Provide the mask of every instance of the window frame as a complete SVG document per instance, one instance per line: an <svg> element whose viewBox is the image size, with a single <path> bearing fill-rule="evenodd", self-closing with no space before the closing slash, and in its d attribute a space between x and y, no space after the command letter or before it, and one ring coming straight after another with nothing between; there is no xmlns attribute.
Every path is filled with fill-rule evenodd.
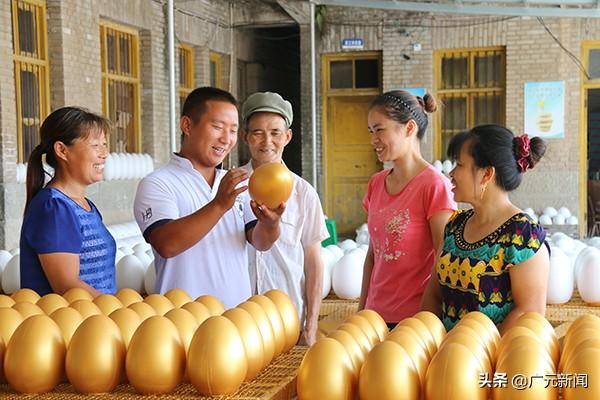
<svg viewBox="0 0 600 400"><path fill-rule="evenodd" d="M329 96L344 95L357 95L364 94L366 95L374 93L380 94L382 92L383 78L383 65L381 53L377 52L362 52L360 53L354 53L329 55L324 66L327 70L328 81L323 83ZM356 88L356 71L355 62L358 60L373 60L378 62L379 87L367 88ZM352 88L331 88L331 63L339 61L352 61Z"/></svg>
<svg viewBox="0 0 600 400"><path fill-rule="evenodd" d="M467 110L466 121L466 129L474 127L475 119L474 100L478 97L488 95L500 95L501 103L500 111L501 119L501 123L505 125L506 117L506 46L495 46L493 47L482 47L447 49L439 49L434 52L435 85L434 90L437 100L443 104L444 97L465 97ZM477 56L486 54L487 53L496 53L500 56L501 80L502 86L488 87L477 87L475 84L475 60ZM442 62L444 58L454 58L453 56L465 54L468 60L467 67L467 87L462 88L442 89ZM441 159L445 156L442 146L443 142L442 121L442 112L437 112L434 121L435 132L434 137L434 158Z"/></svg>
<svg viewBox="0 0 600 400"><path fill-rule="evenodd" d="M181 54L186 54L185 57L186 68L185 73L185 79L187 86L182 84L182 83L179 79L181 72L182 65L179 63L178 89L178 94L180 101L180 105L184 104L181 100L186 98L194 89L194 51L193 46L181 43L176 45L177 51L177 57L178 61L181 60Z"/></svg>
<svg viewBox="0 0 600 400"><path fill-rule="evenodd" d="M140 44L139 31L135 29L119 24L104 20L100 20L99 25L100 36L102 92L102 106L104 115L110 119L109 108L108 90L110 81L127 83L133 85L133 110L134 114L132 118L134 126L132 136L127 138L127 147L132 140L132 149L127 150L128 153L137 153L141 152L142 145L141 134L141 97L140 88L141 84L140 71ZM131 75L122 75L118 73L108 72L107 30L111 30L123 34L130 35L132 39L131 48ZM108 147L110 150L111 139L110 134L107 138ZM117 57L119 57L119 51L117 51Z"/></svg>
<svg viewBox="0 0 600 400"><path fill-rule="evenodd" d="M209 81L212 85L211 78L212 80L211 72L210 63L215 63L215 87L225 90L222 80L223 56L217 52L211 51L209 53L209 69L208 73L209 77Z"/></svg>
<svg viewBox="0 0 600 400"><path fill-rule="evenodd" d="M26 67L30 66L39 69L38 79L39 101L39 123L40 127L45 118L49 113L50 96L49 81L49 69L47 45L46 6L45 0L11 0L12 40L13 49L12 53L14 66L15 93L17 128L17 162L27 162L29 155L24 154L23 122L22 107L21 72ZM20 49L20 43L18 13L19 4L24 4L36 9L36 16L35 20L37 53L38 57L22 53Z"/></svg>

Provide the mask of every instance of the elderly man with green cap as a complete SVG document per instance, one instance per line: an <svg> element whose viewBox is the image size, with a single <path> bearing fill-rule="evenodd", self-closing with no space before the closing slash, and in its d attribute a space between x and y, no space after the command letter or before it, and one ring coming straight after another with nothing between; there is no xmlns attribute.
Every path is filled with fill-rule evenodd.
<svg viewBox="0 0 600 400"><path fill-rule="evenodd" d="M323 264L321 257L320 243L329 236L326 228L324 216L317 191L305 180L294 173L294 188L281 218L279 238L268 251L258 251L253 248L249 250L250 275L253 292L260 294L275 288L284 291L292 300L296 306L303 325L303 341L310 346L316 341L319 310L322 298ZM248 144L252 159L243 167L251 174L253 170L263 164L276 162L283 163L282 157L285 146L289 143L292 137L291 125L293 118L292 106L277 93L267 92L258 92L248 97L242 107L242 139Z"/></svg>

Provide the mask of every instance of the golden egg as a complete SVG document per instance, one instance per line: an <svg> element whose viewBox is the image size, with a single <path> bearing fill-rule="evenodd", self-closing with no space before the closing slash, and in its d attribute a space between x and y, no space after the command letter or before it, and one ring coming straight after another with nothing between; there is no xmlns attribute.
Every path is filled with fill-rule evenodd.
<svg viewBox="0 0 600 400"><path fill-rule="evenodd" d="M442 347L447 345L451 343L456 343L461 344L468 348L473 354L480 364L480 370L483 372L493 373L493 365L488 354L487 355L487 350L483 345L478 342L474 340L472 336L464 332L459 332L448 336L438 351L440 351Z"/></svg>
<svg viewBox="0 0 600 400"><path fill-rule="evenodd" d="M580 316L571 323L566 333L566 337L567 336L573 331L577 329L579 325L584 324L588 324L592 326L596 326L600 328L600 317L597 316L593 314L585 314Z"/></svg>
<svg viewBox="0 0 600 400"><path fill-rule="evenodd" d="M254 302L246 301L237 306L246 311L252 316L258 327L263 341L264 357L264 366L268 365L273 359L275 355L275 344L273 335L274 335L272 327L268 317L266 313L261 306Z"/></svg>
<svg viewBox="0 0 600 400"><path fill-rule="evenodd" d="M402 346L413 362L418 373L421 386L424 385L427 368L429 364L429 360L426 349L424 348L422 343L417 340L413 335L405 331L400 330L392 333L386 338L386 341L391 341Z"/></svg>
<svg viewBox="0 0 600 400"><path fill-rule="evenodd" d="M21 302L26 302L30 303L35 304L40 298L39 294L33 290L28 288L22 288L13 293L11 297L16 303Z"/></svg>
<svg viewBox="0 0 600 400"><path fill-rule="evenodd" d="M6 352L6 347L4 342L1 336L0 337L0 360L4 360L5 350ZM5 382L3 362L0 362L0 383L4 383Z"/></svg>
<svg viewBox="0 0 600 400"><path fill-rule="evenodd" d="M540 323L547 332L551 335L556 335L554 328L552 326L548 320L542 315L536 312L526 312L519 317L518 320L525 319L529 318L535 320Z"/></svg>
<svg viewBox="0 0 600 400"><path fill-rule="evenodd" d="M405 326L412 328L425 342L427 346L430 356L434 355L437 349L436 341L433 335L422 321L416 318L412 317L411 318L407 318L401 321L396 327Z"/></svg>
<svg viewBox="0 0 600 400"><path fill-rule="evenodd" d="M262 165L255 169L250 177L248 184L248 190L251 198L260 205L264 205L271 209L275 209L282 203L286 203L292 192L294 181L293 176L286 166L280 163L269 163Z"/></svg>
<svg viewBox="0 0 600 400"><path fill-rule="evenodd" d="M559 363L558 372L564 372L564 368L568 363L574 354L578 354L580 351L590 349L600 349L600 337L594 337L596 338L585 339L578 343L574 344L569 352L562 352Z"/></svg>
<svg viewBox="0 0 600 400"><path fill-rule="evenodd" d="M173 288L165 293L164 296L171 301L173 305L177 308L181 307L185 304L193 300L189 295L189 294L182 289L177 288Z"/></svg>
<svg viewBox="0 0 600 400"><path fill-rule="evenodd" d="M145 321L146 319L157 315L155 309L150 305L146 303L142 302L137 302L132 304L127 308L136 312L142 321Z"/></svg>
<svg viewBox="0 0 600 400"><path fill-rule="evenodd" d="M503 334L497 346L496 351L496 358L498 357L506 351L506 349L512 340L520 336L528 336L533 338L538 341L540 345L542 345L541 341L531 329L521 326L513 326L507 331Z"/></svg>
<svg viewBox="0 0 600 400"><path fill-rule="evenodd" d="M487 329L485 324L480 322L474 318L462 318L456 326L466 326L471 328L475 331L476 335L482 338L488 352L491 356L491 358L494 358L493 355L496 354L496 347L500 337L497 330L494 332Z"/></svg>
<svg viewBox="0 0 600 400"><path fill-rule="evenodd" d="M49 293L38 300L36 304L46 315L50 315L55 311L60 308L69 307L69 302L59 295L55 293Z"/></svg>
<svg viewBox="0 0 600 400"><path fill-rule="evenodd" d="M190 381L201 394L209 396L231 394L237 391L247 375L247 361L243 341L234 323L224 316L213 316L205 321L197 330L190 345L187 362L187 369Z"/></svg>
<svg viewBox="0 0 600 400"><path fill-rule="evenodd" d="M460 321L464 320L473 319L480 323L488 332L490 336L494 343L497 343L500 339L500 334L497 327L491 319L485 314L479 311L472 311L465 314Z"/></svg>
<svg viewBox="0 0 600 400"><path fill-rule="evenodd" d="M133 310L129 308L121 308L112 312L109 316L116 324L120 330L123 343L126 349L129 347L130 341L135 331L138 327L141 324L142 320L138 314Z"/></svg>
<svg viewBox="0 0 600 400"><path fill-rule="evenodd" d="M348 323L343 323L337 326L337 331L344 331L350 334L355 340L359 345L363 355L363 359L367 355L372 348L373 347L370 342L367 336L360 327L354 324Z"/></svg>
<svg viewBox="0 0 600 400"><path fill-rule="evenodd" d="M199 325L211 316L209 309L203 304L199 302L192 301L183 305L181 308L186 310L190 312L195 317L198 324Z"/></svg>
<svg viewBox="0 0 600 400"><path fill-rule="evenodd" d="M62 297L70 304L78 300L87 300L92 301L94 296L83 288L75 287L68 290L64 293Z"/></svg>
<svg viewBox="0 0 600 400"><path fill-rule="evenodd" d="M433 313L429 311L421 311L416 313L413 317L422 321L427 327L429 331L432 335L435 341L437 347L439 347L447 332L444 325L440 319Z"/></svg>
<svg viewBox="0 0 600 400"><path fill-rule="evenodd" d="M562 354L563 358L573 355L573 351L576 346L577 345L586 340L600 337L600 333L598 329L591 328L587 328L580 326L577 330L572 332L569 336L565 337L563 344L563 349Z"/></svg>
<svg viewBox="0 0 600 400"><path fill-rule="evenodd" d="M360 373L359 388L360 400L367 400L396 399L416 400L420 400L420 382L418 372L412 360L404 349L399 345L393 341L384 341L373 348L366 358Z"/></svg>
<svg viewBox="0 0 600 400"><path fill-rule="evenodd" d="M369 340L370 344L372 349L376 344L380 342L379 336L376 330L371 324L368 319L363 316L357 315L359 314L354 314L347 318L344 322L347 323L351 323L359 327L365 334Z"/></svg>
<svg viewBox="0 0 600 400"><path fill-rule="evenodd" d="M358 342L354 338L351 334L346 331L342 330L337 330L330 333L328 337L336 340L341 343L344 347L350 358L352 362L353 370L353 378L357 384L361 368L364 362L365 356Z"/></svg>
<svg viewBox="0 0 600 400"><path fill-rule="evenodd" d="M406 326L396 326L390 333L390 334L398 332L403 332L409 335L415 339L420 345L423 349L429 362L435 353L431 354L428 345L428 343L425 338L418 333L411 327L404 325Z"/></svg>
<svg viewBox="0 0 600 400"><path fill-rule="evenodd" d="M93 301L93 303L98 306L103 315L109 315L116 310L124 307L120 300L116 297L112 295L107 294L103 294L96 297Z"/></svg>
<svg viewBox="0 0 600 400"><path fill-rule="evenodd" d="M458 333L464 333L471 336L477 344L482 346L485 350L492 365L495 365L496 360L496 356L498 352L495 347L489 345L491 344L486 340L488 339L485 335L481 335L477 330L470 326L464 325L457 325L451 330L446 334L445 341L452 335ZM490 348L494 350L490 352Z"/></svg>
<svg viewBox="0 0 600 400"><path fill-rule="evenodd" d="M300 321L296 307L288 295L280 290L274 289L263 294L274 302L282 319L286 340L283 351L286 352L295 346L299 338L301 329L300 326Z"/></svg>
<svg viewBox="0 0 600 400"><path fill-rule="evenodd" d="M169 393L181 382L185 369L186 354L176 327L168 318L161 316L152 316L141 323L131 339L126 356L126 373L129 381L138 393L145 394L156 394Z"/></svg>
<svg viewBox="0 0 600 400"><path fill-rule="evenodd" d="M65 347L68 348L69 344L74 333L79 326L83 321L81 314L76 310L70 307L66 307L64 308L60 308L53 312L50 316L52 319L58 326L62 334L65 343Z"/></svg>
<svg viewBox="0 0 600 400"><path fill-rule="evenodd" d="M245 380L250 381L256 376L265 365L264 356L264 346L260 331L256 322L249 312L241 308L233 308L224 312L222 316L227 318L234 323L240 334L245 350L247 361L247 371Z"/></svg>
<svg viewBox="0 0 600 400"><path fill-rule="evenodd" d="M563 389L563 400L596 400L600 398L600 384L597 383L600 376L600 349L596 348L586 348L572 355L570 361L566 364L564 373L572 378L570 385ZM575 387L574 377L573 374L581 375L585 374L587 378L587 387L580 386Z"/></svg>
<svg viewBox="0 0 600 400"><path fill-rule="evenodd" d="M275 355L276 356L282 353L286 343L286 333L284 329L283 322L279 311L271 299L263 295L256 295L249 298L248 301L254 302L260 305L266 313L270 322L274 333Z"/></svg>
<svg viewBox="0 0 600 400"><path fill-rule="evenodd" d="M323 338L327 336L338 328L342 323L342 321L325 318L326 319L319 320L317 326L317 339Z"/></svg>
<svg viewBox="0 0 600 400"><path fill-rule="evenodd" d="M77 300L71 303L70 302L70 307L78 311L81 315L84 320L89 317L93 315L98 315L102 314L100 308L90 300L80 299L82 300Z"/></svg>
<svg viewBox="0 0 600 400"><path fill-rule="evenodd" d="M512 339L503 350L502 354L498 354L497 361L497 366L506 362L506 358L510 356L515 349L522 348L526 348L535 349L539 353L539 357L545 361L548 369L556 370L556 365L548 353L543 343L534 337L522 335L523 336L518 336Z"/></svg>
<svg viewBox="0 0 600 400"><path fill-rule="evenodd" d="M44 315L43 310L34 303L26 302L17 302L11 307L18 311L22 315L24 320L33 315Z"/></svg>
<svg viewBox="0 0 600 400"><path fill-rule="evenodd" d="M337 340L330 338L324 338L318 340L305 354L298 370L296 386L299 400L353 400L356 388L353 384L352 369L352 363L349 356L343 346Z"/></svg>
<svg viewBox="0 0 600 400"><path fill-rule="evenodd" d="M193 315L189 311L179 308L174 308L166 313L164 316L173 322L179 332L180 338L184 347L185 353L187 354L191 340L198 326L197 322Z"/></svg>
<svg viewBox="0 0 600 400"><path fill-rule="evenodd" d="M388 334L389 330L387 325L385 321L376 311L368 309L363 309L356 314L367 319L373 327L378 335L379 341L383 341Z"/></svg>
<svg viewBox="0 0 600 400"><path fill-rule="evenodd" d="M124 307L128 307L135 303L142 302L143 300L142 296L138 292L133 289L129 288L120 288L115 295L120 301Z"/></svg>
<svg viewBox="0 0 600 400"><path fill-rule="evenodd" d="M25 393L44 393L52 390L60 381L64 368L64 362L66 350L63 338L60 329L52 319L45 315L34 315L21 323L14 333L6 349L4 361L4 370L6 379L11 387L18 392Z"/></svg>
<svg viewBox="0 0 600 400"><path fill-rule="evenodd" d="M560 353L560 346L558 340L554 331L550 332L545 328L543 324L531 318L521 318L516 321L515 326L523 326L532 330L540 340L540 341L546 348L555 366L557 366L559 361Z"/></svg>
<svg viewBox="0 0 600 400"><path fill-rule="evenodd" d="M122 340L120 331L115 322L105 315L94 315L83 321L72 337L66 354L65 365L66 374L69 381L78 392L85 393L104 393L111 392L118 384L124 368L125 356L125 347Z"/></svg>
<svg viewBox="0 0 600 400"><path fill-rule="evenodd" d="M194 300L197 302L200 302L208 308L212 316L221 315L225 310L223 304L216 297L209 295L203 295Z"/></svg>
<svg viewBox="0 0 600 400"><path fill-rule="evenodd" d="M15 301L10 297L9 296L0 294L0 308L11 307L15 304Z"/></svg>
<svg viewBox="0 0 600 400"><path fill-rule="evenodd" d="M169 311L176 307L174 305L167 297L157 294L151 294L144 299L143 302L150 305L155 311L157 315L165 315Z"/></svg>
<svg viewBox="0 0 600 400"><path fill-rule="evenodd" d="M531 379L532 376L545 376L549 374L554 374L555 372L548 364L547 359L543 357L544 349L542 345L520 345L512 348L507 355L499 359L495 372L499 374L505 374L508 384L504 387L493 388L493 400L512 400L519 399L528 400L551 399L558 399L558 388L553 388L551 384L546 388L547 384L544 379ZM516 375L522 375L528 378L528 387L523 389L513 384L513 377ZM515 340L524 342L532 339L526 336L522 336L515 339Z"/></svg>
<svg viewBox="0 0 600 400"><path fill-rule="evenodd" d="M431 361L427 371L424 389L425 399L430 400L462 399L477 400L488 400L489 388L480 386L479 382L481 370L480 363L473 354L466 346L456 343L449 343L437 352ZM450 398L449 394L450 390L452 395Z"/></svg>
<svg viewBox="0 0 600 400"><path fill-rule="evenodd" d="M7 346L12 335L17 328L23 321L23 316L16 310L12 308L0 308L0 335Z"/></svg>

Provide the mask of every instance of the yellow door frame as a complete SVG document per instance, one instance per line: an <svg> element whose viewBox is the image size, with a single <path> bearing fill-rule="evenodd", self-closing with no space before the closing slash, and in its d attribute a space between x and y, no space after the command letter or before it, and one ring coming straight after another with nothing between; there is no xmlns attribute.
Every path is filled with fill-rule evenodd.
<svg viewBox="0 0 600 400"><path fill-rule="evenodd" d="M588 80L582 70L580 76L580 119L579 142L579 211L578 215L579 223L579 234L581 238L587 235L587 186L588 174L587 155L588 149L587 128L587 112L588 108L587 99L587 94L590 89L600 89L600 79ZM592 49L600 49L600 41L593 41L582 41L582 63L587 69L589 65L589 51Z"/></svg>
<svg viewBox="0 0 600 400"><path fill-rule="evenodd" d="M381 94L382 90L382 53L379 51L366 51L368 52L344 53L335 53L323 54L321 58L321 68L322 73L321 82L321 106L322 110L321 133L322 174L323 178L322 192L323 196L322 201L325 213L329 215L334 211L330 209L329 202L329 175L328 170L329 166L328 147L328 101L330 97L343 96L375 96ZM330 70L329 66L332 61L340 61L370 59L379 59L379 78L380 87L377 89L330 89ZM354 81L355 77L353 73L353 86L355 86Z"/></svg>

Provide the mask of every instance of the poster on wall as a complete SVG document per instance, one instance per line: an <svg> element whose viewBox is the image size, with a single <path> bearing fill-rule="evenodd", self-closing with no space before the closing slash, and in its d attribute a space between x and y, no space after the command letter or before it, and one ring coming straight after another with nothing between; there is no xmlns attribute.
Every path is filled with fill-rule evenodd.
<svg viewBox="0 0 600 400"><path fill-rule="evenodd" d="M555 81L553 82L526 82L524 87L525 123L524 130L530 137L537 136L546 139L560 139L564 138L564 113L565 103L564 94L565 88L564 81Z"/></svg>

